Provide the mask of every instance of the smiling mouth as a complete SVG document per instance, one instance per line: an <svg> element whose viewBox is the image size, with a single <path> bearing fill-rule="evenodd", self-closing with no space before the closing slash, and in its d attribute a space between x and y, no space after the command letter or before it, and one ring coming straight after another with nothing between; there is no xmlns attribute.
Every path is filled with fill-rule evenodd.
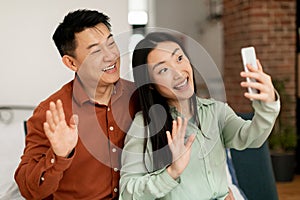
<svg viewBox="0 0 300 200"><path fill-rule="evenodd" d="M107 67L101 70L104 72L111 70L115 68L115 63L114 65Z"/></svg>
<svg viewBox="0 0 300 200"><path fill-rule="evenodd" d="M174 87L175 89L179 90L185 87L188 83L188 78L185 79L185 80Z"/></svg>

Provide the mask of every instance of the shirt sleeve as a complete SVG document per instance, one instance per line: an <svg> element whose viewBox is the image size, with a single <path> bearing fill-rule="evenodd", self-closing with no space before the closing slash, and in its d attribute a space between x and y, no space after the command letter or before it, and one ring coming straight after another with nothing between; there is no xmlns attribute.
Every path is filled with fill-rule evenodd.
<svg viewBox="0 0 300 200"><path fill-rule="evenodd" d="M15 173L15 179L19 187L21 194L27 199L41 199L45 198L53 193L58 189L59 183L63 176L63 172L70 166L73 158L76 153L76 150L71 158L66 158L60 157L55 155L51 148L49 141L44 133L43 128L43 123L45 120L45 113L43 109L37 108L33 115L27 122L27 129L28 133L26 137L26 145L23 156L21 157L21 161Z"/></svg>
<svg viewBox="0 0 300 200"><path fill-rule="evenodd" d="M133 123L126 136L124 148L122 154L122 164L120 184L120 200L135 199L140 199L147 200L159 198L164 196L177 186L180 182L180 178L175 180L168 174L166 168L165 168L152 172L148 172L149 168L151 171L152 161L151 150L152 152L151 144L147 144L146 154L144 153L145 129L143 126L143 119L141 113L136 115Z"/></svg>
<svg viewBox="0 0 300 200"><path fill-rule="evenodd" d="M254 115L252 120L244 120L237 116L231 108L226 104L223 111L224 115L222 120L224 121L223 125L222 134L225 146L228 148L234 148L240 150L247 148L257 148L261 146L266 140L271 132L276 120L280 110L280 100L279 95L276 91L276 101L272 102L253 101L252 105L255 111Z"/></svg>

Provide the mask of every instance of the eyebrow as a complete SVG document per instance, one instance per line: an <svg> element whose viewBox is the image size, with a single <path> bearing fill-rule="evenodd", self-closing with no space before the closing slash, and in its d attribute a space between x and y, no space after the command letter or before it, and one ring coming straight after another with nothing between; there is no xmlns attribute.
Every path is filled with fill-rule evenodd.
<svg viewBox="0 0 300 200"><path fill-rule="evenodd" d="M100 43L95 43L90 45L86 48L89 49L93 48L92 47L100 45L98 44ZM107 37L106 41L107 40L109 39L114 36L111 34Z"/></svg>
<svg viewBox="0 0 300 200"><path fill-rule="evenodd" d="M175 55L175 54L179 49L180 48L176 48L172 53L171 57Z"/></svg>
<svg viewBox="0 0 300 200"><path fill-rule="evenodd" d="M160 65L166 62L164 61L162 61L158 63L153 66L152 70L153 70ZM171 55L172 58L176 53L179 49L180 50L179 48L175 48Z"/></svg>

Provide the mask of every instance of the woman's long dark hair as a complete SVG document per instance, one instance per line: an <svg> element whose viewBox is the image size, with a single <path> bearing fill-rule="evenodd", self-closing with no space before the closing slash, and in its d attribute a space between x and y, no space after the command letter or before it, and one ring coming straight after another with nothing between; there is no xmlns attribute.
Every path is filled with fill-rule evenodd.
<svg viewBox="0 0 300 200"><path fill-rule="evenodd" d="M169 41L177 43L181 48L187 57L186 51L179 40L170 34L163 32L154 32L148 34L144 39L139 42L135 48L132 61L134 79L139 94L140 102L144 120L144 125L149 127L150 133L145 136L144 151L146 150L147 139L149 135L151 141L153 150L154 170L159 169L172 163L172 155L167 142L166 131L172 131L172 118L166 98L160 95L151 82L147 66L147 59L150 52L156 47L158 43ZM196 109L196 85L194 76L193 74L194 84L194 94L191 98L191 108L194 114L194 118L199 125Z"/></svg>

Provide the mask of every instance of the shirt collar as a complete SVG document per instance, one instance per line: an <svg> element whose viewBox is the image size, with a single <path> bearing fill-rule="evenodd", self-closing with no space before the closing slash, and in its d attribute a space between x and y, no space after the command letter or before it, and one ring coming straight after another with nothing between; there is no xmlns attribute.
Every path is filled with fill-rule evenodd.
<svg viewBox="0 0 300 200"><path fill-rule="evenodd" d="M211 99L202 98L196 97L197 105L198 107L199 105L201 109L202 107L210 105L215 103L215 100Z"/></svg>
<svg viewBox="0 0 300 200"><path fill-rule="evenodd" d="M73 97L76 103L78 103L81 107L84 103L88 102L92 102L91 100L85 91L82 83L80 79L76 73L74 80L73 89ZM112 103L118 99L122 95L123 91L123 80L120 78L115 84L111 99Z"/></svg>
<svg viewBox="0 0 300 200"><path fill-rule="evenodd" d="M73 97L76 103L80 105L81 106L86 102L90 100L84 89L83 85L80 79L76 73L75 75L73 87Z"/></svg>
<svg viewBox="0 0 300 200"><path fill-rule="evenodd" d="M207 106L215 103L215 101L211 99L207 99L196 97L197 109L198 110L204 108L202 107L207 107ZM173 119L176 119L176 117L181 116L182 118L182 114L179 112L178 111L175 106L170 106L169 109L170 107L170 112Z"/></svg>

